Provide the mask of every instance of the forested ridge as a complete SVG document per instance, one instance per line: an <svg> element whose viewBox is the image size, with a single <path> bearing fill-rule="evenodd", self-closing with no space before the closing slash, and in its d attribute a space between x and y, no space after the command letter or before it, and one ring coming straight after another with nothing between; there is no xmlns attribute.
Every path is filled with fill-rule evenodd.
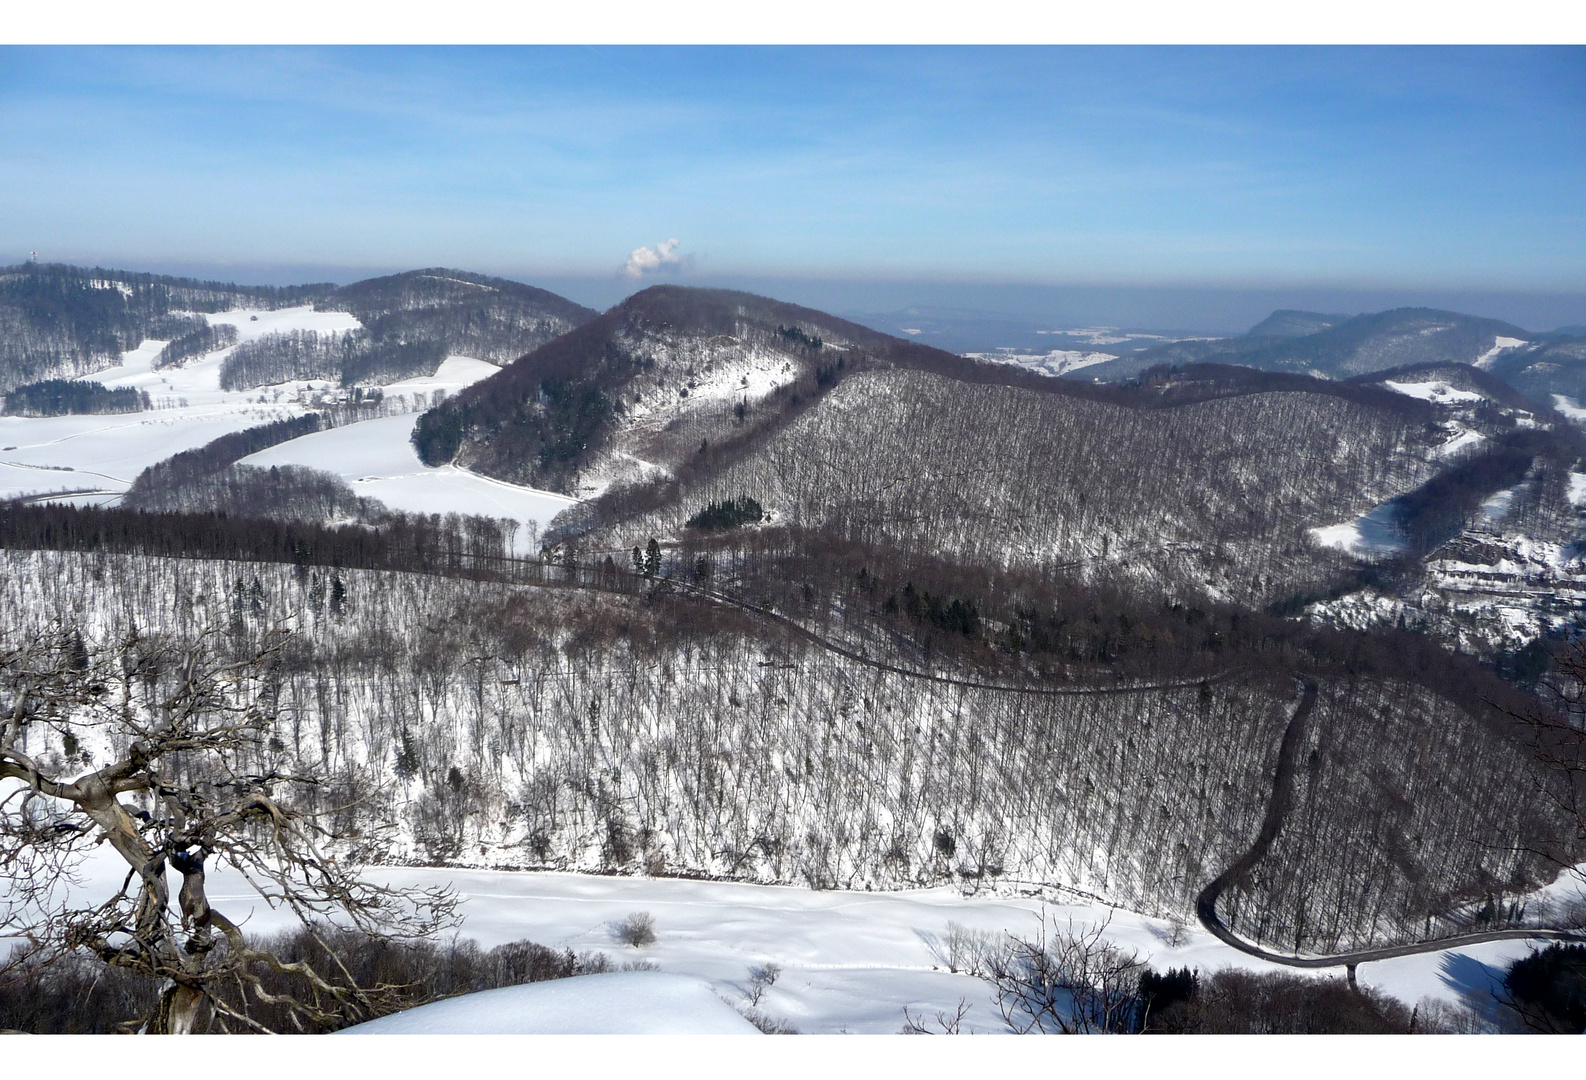
<svg viewBox="0 0 1586 1080"><path fill-rule="evenodd" d="M100 383L86 380L68 380L54 379L14 387L3 395L4 415L25 416L51 416L90 413L127 413L141 411L150 407L149 394L132 388L109 388Z"/></svg>

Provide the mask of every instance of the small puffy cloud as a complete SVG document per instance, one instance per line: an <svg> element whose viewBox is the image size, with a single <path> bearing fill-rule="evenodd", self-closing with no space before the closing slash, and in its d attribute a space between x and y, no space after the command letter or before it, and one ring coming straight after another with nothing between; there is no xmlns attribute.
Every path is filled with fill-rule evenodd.
<svg viewBox="0 0 1586 1080"><path fill-rule="evenodd" d="M683 261L683 257L677 254L679 239L672 238L656 244L654 248L642 246L634 250L629 256L623 273L630 278L639 278L649 272L657 271L666 266L679 266Z"/></svg>

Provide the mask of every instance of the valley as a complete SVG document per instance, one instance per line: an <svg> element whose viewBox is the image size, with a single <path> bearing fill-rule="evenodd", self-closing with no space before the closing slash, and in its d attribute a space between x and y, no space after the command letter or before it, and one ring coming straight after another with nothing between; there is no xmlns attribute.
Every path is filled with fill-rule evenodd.
<svg viewBox="0 0 1586 1080"><path fill-rule="evenodd" d="M1099 330L1090 349L962 356L763 296L668 285L643 289L601 314L524 285L448 269L270 294L55 267L33 271L128 303L113 356L64 340L2 376L15 392L34 373L148 394L138 412L0 416L0 631L14 703L59 634L75 635L91 665L194 642L260 674L247 700L272 719L249 767L266 777L314 777L290 811L327 823L337 852L395 881L458 884L471 897L462 933L573 949L607 944L619 906L656 908L662 939L648 957L733 999L751 962L782 966L765 1008L803 1031L898 1031L902 1006L947 1013L979 991L963 1021L1000 1031L981 978L937 969L942 918L1002 933L1037 909L1097 925L1160 967L1345 969L1412 1006L1428 995L1492 1028L1491 993L1450 974L1579 930L1581 912L1563 871L1586 858L1569 763L1539 755L1531 718L1576 691L1553 659L1580 647L1586 586L1586 439L1570 415L1500 374L1545 339L1506 324L1424 311L1344 318L1280 311L1245 339L1175 340L1115 360ZM8 777L89 775L131 751L129 737L47 726L19 730ZM176 668L126 682L127 708L157 710ZM534 903L522 922L497 902Z"/></svg>

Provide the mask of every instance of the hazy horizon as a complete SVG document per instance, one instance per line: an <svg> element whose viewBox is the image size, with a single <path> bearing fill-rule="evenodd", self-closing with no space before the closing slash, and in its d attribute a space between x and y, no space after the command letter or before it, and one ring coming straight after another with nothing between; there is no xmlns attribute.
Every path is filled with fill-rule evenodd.
<svg viewBox="0 0 1586 1080"><path fill-rule="evenodd" d="M1265 287L1230 285L1136 284L1068 284L840 279L714 275L682 270L636 280L619 275L557 276L510 268L461 265L450 268L503 277L548 290L600 311L647 287L661 283L745 290L848 317L899 315L911 310L939 315L978 316L1059 328L1096 325L1187 334L1241 334L1276 310L1293 309L1352 315L1403 307L1431 307L1510 322L1532 332L1549 332L1562 326L1586 324L1586 291L1575 293L1291 285ZM39 253L39 260L234 282L243 285L285 285L327 281L339 284L441 264L433 262L389 266L254 265L220 262L159 262ZM0 256L0 264L22 262L28 254Z"/></svg>

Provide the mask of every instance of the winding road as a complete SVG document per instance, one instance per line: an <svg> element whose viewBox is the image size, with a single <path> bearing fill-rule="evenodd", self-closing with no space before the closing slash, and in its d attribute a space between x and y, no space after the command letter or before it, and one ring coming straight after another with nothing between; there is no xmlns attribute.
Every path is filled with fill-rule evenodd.
<svg viewBox="0 0 1586 1080"><path fill-rule="evenodd" d="M1203 927L1227 945L1268 962L1299 968L1346 967L1352 982L1357 964L1493 941L1524 939L1582 940L1585 935L1578 931L1539 929L1513 929L1486 931L1406 944L1330 955L1302 956L1271 952L1234 934L1219 917L1216 906L1221 893L1252 870L1266 854L1280 832L1295 798L1294 776L1296 760L1305 741L1307 723L1316 703L1318 688L1314 680L1301 677L1302 694L1281 739L1272 795L1259 833L1249 849L1202 890L1196 898L1196 914Z"/></svg>

